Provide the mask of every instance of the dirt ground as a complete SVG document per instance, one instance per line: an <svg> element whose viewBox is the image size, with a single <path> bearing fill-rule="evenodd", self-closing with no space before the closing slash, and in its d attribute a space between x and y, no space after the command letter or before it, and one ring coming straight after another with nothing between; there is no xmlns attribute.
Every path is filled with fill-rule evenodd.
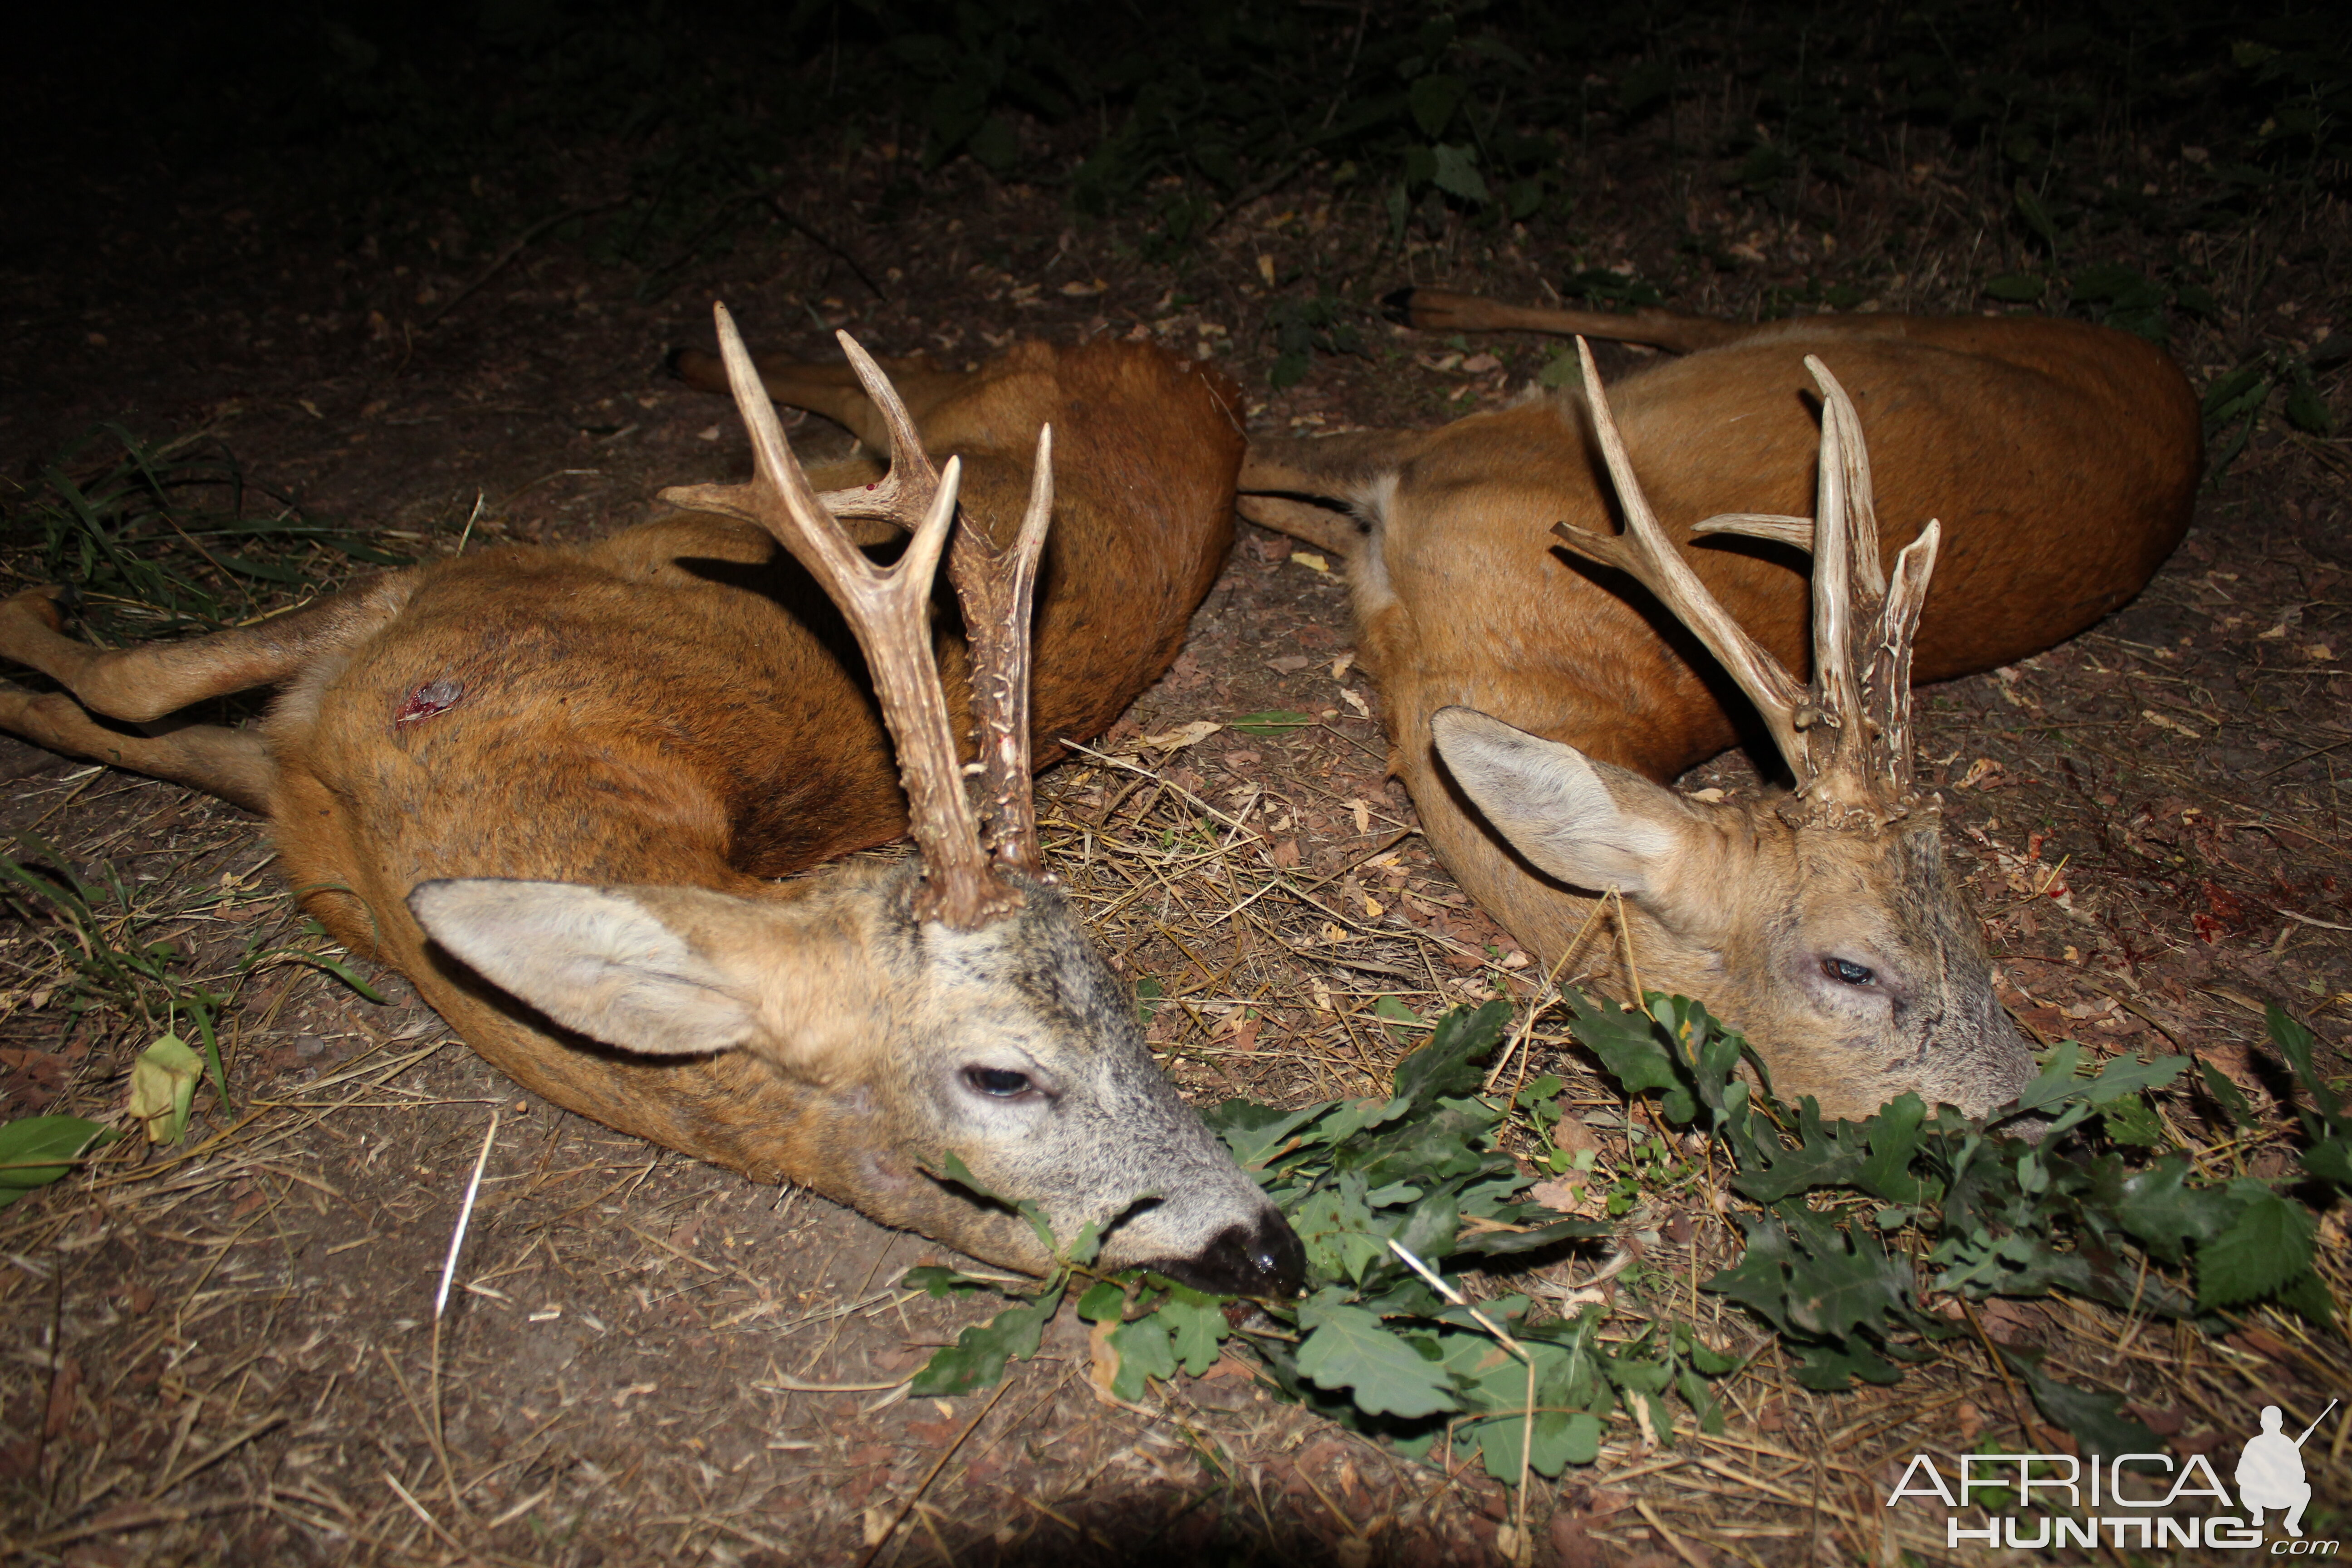
<svg viewBox="0 0 2352 1568"><path fill-rule="evenodd" d="M181 1150L118 1142L87 1170L0 1213L0 1536L40 1563L1004 1563L1071 1560L1421 1564L1491 1560L1506 1493L1473 1468L1412 1461L1267 1396L1236 1359L1126 1408L1097 1396L1084 1327L1061 1319L1040 1355L987 1394L909 1400L905 1374L990 1308L896 1289L936 1248L798 1191L762 1189L534 1101L478 1062L396 978L362 966L382 1004L278 949L307 948L260 822L201 795L14 747L0 824L11 858L121 880L113 940L179 942L233 999L223 1037L233 1109L210 1103ZM1884 310L1979 310L1990 272L1979 194L1925 141L1799 224L1664 150L1654 124L1585 151L1572 224L1415 226L1395 251L1375 204L1315 169L1246 204L1179 263L1146 263L1120 222L1076 223L1056 192L1002 183L967 158L924 174L884 143L793 170L807 232L777 225L643 300L630 275L551 237L485 252L421 232L348 237L305 216L300 194L120 171L71 203L27 207L0 279L0 468L31 498L42 464L101 420L152 437L205 429L307 510L419 555L502 542L583 541L645 518L659 486L745 475L750 458L731 412L660 374L669 346L709 342L709 304L723 299L757 348L824 355L837 325L876 350L972 362L1016 338L1142 337L1223 364L1246 390L1253 433L1428 425L1518 395L1559 346L1522 337L1432 342L1355 309L1366 346L1269 391L1276 278L1367 300L1391 284L1442 283L1530 302L1585 267L1664 277L1691 232L1731 256L1671 303L1736 317L1824 277L1850 281ZM2063 648L1923 694L1921 752L2018 1018L2041 1039L2196 1053L2267 1112L2284 1082L2263 1039L2267 1003L2308 1020L2338 1077L2352 1034L2352 876L2343 781L2352 763L2352 452L2272 420L2201 499L2192 536L2137 602ZM1422 1011L1529 985L1524 963L1422 849L1350 649L1345 585L1280 537L1246 528L1181 658L1104 745L1129 763L1066 763L1042 787L1051 847L1124 973L1160 984L1150 1034L1188 1094L1301 1101L1372 1090L1403 1046L1368 1015L1382 994ZM1964 1342L1896 1394L1808 1394L1764 1367L1733 1384L1731 1433L1659 1447L1621 1419L1596 1466L1535 1489L1538 1560L1560 1564L1846 1561L1943 1549L1878 1500L1910 1453L2032 1440L1975 1345ZM2130 1396L2179 1454L2228 1449L2265 1397L2317 1406L2352 1384L2341 1340L2265 1310L2224 1338L2067 1307L2022 1305L1989 1325ZM130 1062L161 1021L77 1001L54 919L0 927L0 1091L6 1111L120 1115ZM2324 196L2250 232L2194 235L2190 249L2227 284L2217 320L2176 320L2174 351L2200 386L2264 345L2315 346L2343 324L2346 211ZM1622 1310L1735 1255L1728 1226L1643 1215L1655 1266ZM1213 807L1266 824L1269 848L1203 869L1169 847ZM1604 1142L1625 1125L1588 1062L1546 1026L1538 1059L1580 1085ZM2117 174L2163 189L2197 173L2172 145L2121 150ZM446 1315L433 1312L455 1217L488 1138L479 1193ZM2181 1089L2164 1102L2178 1129L2236 1160L2210 1100ZM1725 1346L1754 1346L1760 1327L1687 1292ZM1320 715L1315 727L1256 735L1230 721L1273 709ZM2325 1498L2347 1498L2342 1436L2313 1468ZM1738 755L1700 769L1692 784L1753 785ZM1228 726L1182 749L1145 743L1196 719ZM812 420L794 437L821 455L846 438ZM1336 910L1349 941L1297 946ZM2325 1216L2322 1249L2342 1256L2342 1212ZM567 200L598 200L593 159ZM18 585L34 541L6 540ZM1609 349L1612 378L1647 356Z"/></svg>

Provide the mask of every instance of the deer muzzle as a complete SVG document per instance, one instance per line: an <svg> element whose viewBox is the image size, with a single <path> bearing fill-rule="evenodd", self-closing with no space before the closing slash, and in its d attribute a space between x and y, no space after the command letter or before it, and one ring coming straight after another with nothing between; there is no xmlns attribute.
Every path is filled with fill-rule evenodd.
<svg viewBox="0 0 2352 1568"><path fill-rule="evenodd" d="M1229 1225L1195 1255L1152 1263L1153 1270L1187 1286L1212 1293L1265 1299L1288 1299L1297 1295L1305 1284L1305 1257L1302 1244L1280 1215L1270 1209L1252 1222Z"/></svg>

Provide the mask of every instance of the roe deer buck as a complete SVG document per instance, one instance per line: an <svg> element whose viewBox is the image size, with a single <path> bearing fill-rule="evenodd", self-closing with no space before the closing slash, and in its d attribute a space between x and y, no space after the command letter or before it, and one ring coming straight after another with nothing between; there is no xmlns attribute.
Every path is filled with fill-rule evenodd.
<svg viewBox="0 0 2352 1568"><path fill-rule="evenodd" d="M2116 331L2046 320L1836 317L1746 326L1671 316L1518 310L1421 289L1397 298L1414 326L1520 327L1630 339L1689 353L1619 387L1620 438L1584 349L1585 387L1421 433L1379 432L1252 445L1240 481L1244 516L1328 547L1349 561L1360 647L1380 689L1394 757L1433 847L1464 888L1532 953L1564 955L1603 890L1621 889L1643 983L1698 995L1748 1031L1785 1097L1815 1096L1828 1114L1863 1114L1907 1089L1981 1114L2011 1097L2031 1068L2026 1048L1992 995L1982 937L1942 866L1936 804L1909 786L1907 679L1940 679L2011 662L2079 631L2136 594L2186 531L2201 460L2198 404L2162 352ZM1722 674L1754 702L1799 787L1793 799L1709 806L1658 786L1737 739ZM1856 413L1813 424L1797 374L1816 355L1834 370ZM1933 514L1941 534L1882 584L1878 551ZM1813 688L1807 693L1782 671L1803 666L1810 619ZM1810 617L1804 580L1784 559L1815 551ZM1726 548L1683 551L1698 535L1748 535ZM1817 371L1832 412L1847 405Z"/></svg>
<svg viewBox="0 0 2352 1568"><path fill-rule="evenodd" d="M283 620L178 645L101 653L62 637L45 591L5 602L0 653L48 673L72 694L0 694L0 724L50 747L184 781L269 813L289 879L342 942L391 962L489 1062L563 1107L767 1182L785 1178L998 1263L1037 1270L1048 1260L1027 1223L931 1173L951 1154L999 1198L1039 1202L1061 1236L1106 1227L1103 1255L1233 1292L1289 1292L1301 1278L1297 1239L1151 1063L1131 1004L1039 865L1030 782L1031 606L1061 447L1059 550L1045 552L1038 733L1107 723L1162 666L1223 554L1239 445L1220 391L1150 348L1022 349L977 376L912 374L924 435L877 367L843 336L855 373L812 370L810 385L888 449L887 475L820 497L794 458L730 318L718 310L726 374L754 447L754 480L665 492L692 511L579 549L515 547L396 573ZM152 738L91 718L141 720L267 681L285 688L258 733L201 726ZM906 812L839 632L799 603L812 577L837 605L872 674L911 812ZM934 668L933 580L961 489L971 501L949 561L970 636ZM909 814L919 859L777 883L832 850L892 837ZM990 843L977 836L959 743L966 663ZM831 514L912 534L894 567L877 569ZM924 445L962 452L933 469Z"/></svg>

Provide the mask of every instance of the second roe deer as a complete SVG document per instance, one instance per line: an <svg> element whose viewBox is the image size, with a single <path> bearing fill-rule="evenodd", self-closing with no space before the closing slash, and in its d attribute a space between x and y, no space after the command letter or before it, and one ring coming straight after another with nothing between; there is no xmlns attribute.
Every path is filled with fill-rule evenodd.
<svg viewBox="0 0 2352 1568"><path fill-rule="evenodd" d="M1393 754L1432 845L1464 888L1529 951L1550 960L1566 952L1607 888L1622 891L1642 983L1698 996L1748 1032L1785 1097L1815 1096L1829 1114L1864 1114L1906 1089L1980 1114L2014 1096L2032 1058L1994 996L1979 931L1942 865L1936 803L1908 786L1906 684L1999 667L2078 632L2135 595L2185 532L2202 461L2198 403L2162 352L2118 332L2051 320L1841 316L1745 326L1685 317L1518 310L1417 289L1392 300L1417 327L1522 328L1629 339L1686 353L1620 384L1612 426L1587 353L1584 386L1426 432L1373 432L1253 444L1240 479L1244 517L1324 545L1348 561L1361 656L1381 689ZM1660 785L1738 739L1737 692L1755 702L1799 786L1795 799L1706 805ZM1901 669L1887 647L1856 645L1886 587L1875 564L1931 517L1941 519L1933 594L1908 605ZM1801 396L1809 355L1826 363L1855 411L1843 450L1856 479L1833 496L1832 427ZM1827 547L1846 497L1856 502L1851 585L1839 581ZM1868 795L1852 760L1865 739L1879 759ZM1811 597L1792 562L1815 550ZM1813 691L1792 681L1811 653Z"/></svg>
<svg viewBox="0 0 2352 1568"><path fill-rule="evenodd" d="M1295 1291L1303 1264L1297 1237L1153 1065L1129 997L1040 866L1029 779L1032 739L1104 726L1166 665L1224 552L1239 446L1225 392L1150 347L1022 348L972 376L908 372L920 423L845 335L855 371L807 369L803 392L888 449L887 470L852 464L821 498L796 459L724 309L717 312L727 380L753 438L754 480L667 492L692 510L580 549L515 547L398 572L278 621L179 644L104 653L60 635L58 603L39 590L0 605L0 654L51 676L64 692L0 689L0 725L52 748L186 782L269 814L289 879L344 944L388 962L489 1062L561 1106L764 1181L789 1180L1002 1265L1037 1270L1049 1262L1038 1238L1003 1202L1035 1200L1065 1239L1091 1225L1107 1232L1101 1257L1235 1293ZM152 736L106 721L147 721L206 697L274 682L284 689L257 732L195 725ZM910 817L920 858L778 882L836 851L892 837ZM945 550L971 643L935 630L932 573ZM862 554L835 514L879 542L911 535L887 570ZM852 639L873 679L898 767L860 685ZM988 842L978 836L964 773L982 773ZM1000 1203L944 1177L950 1154ZM1032 592L1042 672L1030 715Z"/></svg>

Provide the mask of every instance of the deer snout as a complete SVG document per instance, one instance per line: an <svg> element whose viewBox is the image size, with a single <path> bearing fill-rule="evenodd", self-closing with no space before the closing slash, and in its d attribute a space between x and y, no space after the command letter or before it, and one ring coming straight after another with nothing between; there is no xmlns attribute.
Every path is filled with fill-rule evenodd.
<svg viewBox="0 0 2352 1568"><path fill-rule="evenodd" d="M1269 1208L1250 1223L1229 1225L1195 1255L1152 1263L1156 1272L1195 1289L1217 1294L1287 1300L1297 1295L1305 1282L1304 1247L1281 1215Z"/></svg>

